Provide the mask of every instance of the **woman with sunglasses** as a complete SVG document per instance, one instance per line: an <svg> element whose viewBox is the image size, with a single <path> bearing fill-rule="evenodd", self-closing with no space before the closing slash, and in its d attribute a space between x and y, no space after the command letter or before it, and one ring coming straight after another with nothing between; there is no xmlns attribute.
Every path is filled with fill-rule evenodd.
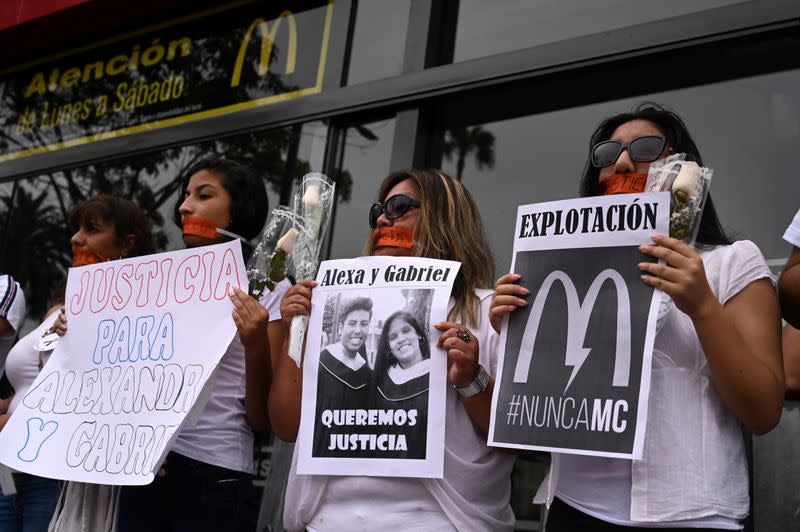
<svg viewBox="0 0 800 532"><path fill-rule="evenodd" d="M664 235L653 235L653 245L641 246L641 251L667 263L639 263L643 282L662 290L674 303L657 332L652 357L651 389L642 461L554 454L550 473L537 494L537 502L552 501L547 524L547 532L581 530L643 530L650 527L699 530L742 529L741 521L748 515L748 477L741 423L757 435L770 431L780 419L784 386L779 331L778 300L770 272L758 248L751 241L730 242L723 232L709 196L702 215L696 249ZM642 192L650 163L673 153L686 153L702 164L701 156L682 120L675 113L654 105L642 105L633 112L618 115L603 121L592 136L590 156L581 185L581 196ZM498 328L501 316L525 304L526 290L518 285L519 275L501 276L492 306L492 322Z"/></svg>
<svg viewBox="0 0 800 532"><path fill-rule="evenodd" d="M514 517L509 505L511 469L515 458L486 445L493 380L488 376L496 371L496 350L491 347L498 340L488 321L493 262L476 205L462 184L441 172L428 170L406 170L389 175L381 185L377 202L369 212L371 231L364 254L388 256L417 256L461 261L462 265L452 292L452 303L447 322L435 325L442 334L437 344L447 351L449 384L446 396L444 479L319 476L296 475L297 454L294 458L285 500L284 524L288 530L336 531L341 530L513 530ZM283 440L295 441L299 427L302 372L288 356L286 344L275 370L269 405L274 432ZM281 304L281 313L286 329L295 315L309 315L315 281L302 281L288 290Z"/></svg>

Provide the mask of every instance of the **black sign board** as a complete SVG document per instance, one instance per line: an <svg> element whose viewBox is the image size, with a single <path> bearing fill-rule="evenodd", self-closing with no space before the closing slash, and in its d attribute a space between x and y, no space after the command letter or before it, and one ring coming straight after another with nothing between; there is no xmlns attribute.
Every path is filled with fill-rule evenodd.
<svg viewBox="0 0 800 532"><path fill-rule="evenodd" d="M649 241L650 233L667 231L668 200L658 194L638 195L629 194L519 206L512 271L522 276L519 283L530 291L526 305L512 312L500 338L504 349L494 392L489 443L498 446L614 457L639 458L641 454L647 411L650 367L660 296L640 278L639 262L656 260L640 251L638 246Z"/></svg>
<svg viewBox="0 0 800 532"><path fill-rule="evenodd" d="M238 2L122 37L114 42L13 69L0 75L0 162L11 160L100 140L152 130L257 106L262 106L317 93L322 90L336 0L316 0L281 4L271 3Z"/></svg>

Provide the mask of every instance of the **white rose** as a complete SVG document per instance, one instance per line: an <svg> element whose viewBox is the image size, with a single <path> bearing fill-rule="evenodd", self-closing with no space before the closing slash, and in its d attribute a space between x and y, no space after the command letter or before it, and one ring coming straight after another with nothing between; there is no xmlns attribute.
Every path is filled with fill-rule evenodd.
<svg viewBox="0 0 800 532"><path fill-rule="evenodd" d="M298 235L298 231L294 228L290 228L285 235L280 238L277 243L276 248L283 251L288 254L292 252Z"/></svg>
<svg viewBox="0 0 800 532"><path fill-rule="evenodd" d="M686 161L681 164L681 168L672 185L672 192L681 200L686 201L692 195L695 190L696 186L701 174L701 168L696 162L690 161Z"/></svg>
<svg viewBox="0 0 800 532"><path fill-rule="evenodd" d="M308 186L302 200L303 204L306 209L310 210L314 209L318 207L320 203L320 189L318 184L313 183Z"/></svg>

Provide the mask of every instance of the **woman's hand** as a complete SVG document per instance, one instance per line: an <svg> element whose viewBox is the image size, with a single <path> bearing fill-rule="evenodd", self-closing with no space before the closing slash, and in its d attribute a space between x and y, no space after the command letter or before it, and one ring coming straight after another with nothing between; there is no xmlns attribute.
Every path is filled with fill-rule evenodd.
<svg viewBox="0 0 800 532"><path fill-rule="evenodd" d="M58 316L51 330L61 337L65 336L67 329L67 320L64 307L61 307L59 311Z"/></svg>
<svg viewBox="0 0 800 532"><path fill-rule="evenodd" d="M476 376L479 362L480 345L477 338L462 324L449 322L434 323L435 328L443 333L439 338L438 347L447 351L448 363L448 376L451 383L457 387L464 387L469 385ZM465 332L470 341L465 341L458 336L458 330Z"/></svg>
<svg viewBox="0 0 800 532"><path fill-rule="evenodd" d="M693 319L703 314L706 310L720 306L719 302L711 290L706 277L702 260L692 247L676 239L661 235L652 235L652 240L659 246L647 245L639 246L642 252L655 258L664 260L666 264L643 262L638 265L643 274L641 277L644 282L661 290L672 298L677 308Z"/></svg>
<svg viewBox="0 0 800 532"><path fill-rule="evenodd" d="M506 274L497 280L496 287L492 300L490 308L490 322L495 331L499 333L503 317L517 308L527 306L527 301L523 298L529 294L529 290L517 284L522 277L517 274Z"/></svg>
<svg viewBox="0 0 800 532"><path fill-rule="evenodd" d="M232 314L235 323L239 332L239 336L243 345L247 348L267 349L267 343L268 339L267 328L269 317L267 310L257 301L239 288L234 288L229 295L234 307Z"/></svg>
<svg viewBox="0 0 800 532"><path fill-rule="evenodd" d="M307 280L301 280L287 290L282 299L280 308L282 321L287 331L289 330L292 321L295 316L302 315L310 315L311 307L312 289L317 286L317 282L309 279Z"/></svg>

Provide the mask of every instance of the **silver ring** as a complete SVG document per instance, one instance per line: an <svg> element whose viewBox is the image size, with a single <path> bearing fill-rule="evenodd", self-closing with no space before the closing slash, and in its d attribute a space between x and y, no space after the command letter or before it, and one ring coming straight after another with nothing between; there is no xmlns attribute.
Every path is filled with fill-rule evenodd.
<svg viewBox="0 0 800 532"><path fill-rule="evenodd" d="M461 328L457 330L456 335L459 339L466 343L469 343L471 338L469 333L466 329L462 328Z"/></svg>

